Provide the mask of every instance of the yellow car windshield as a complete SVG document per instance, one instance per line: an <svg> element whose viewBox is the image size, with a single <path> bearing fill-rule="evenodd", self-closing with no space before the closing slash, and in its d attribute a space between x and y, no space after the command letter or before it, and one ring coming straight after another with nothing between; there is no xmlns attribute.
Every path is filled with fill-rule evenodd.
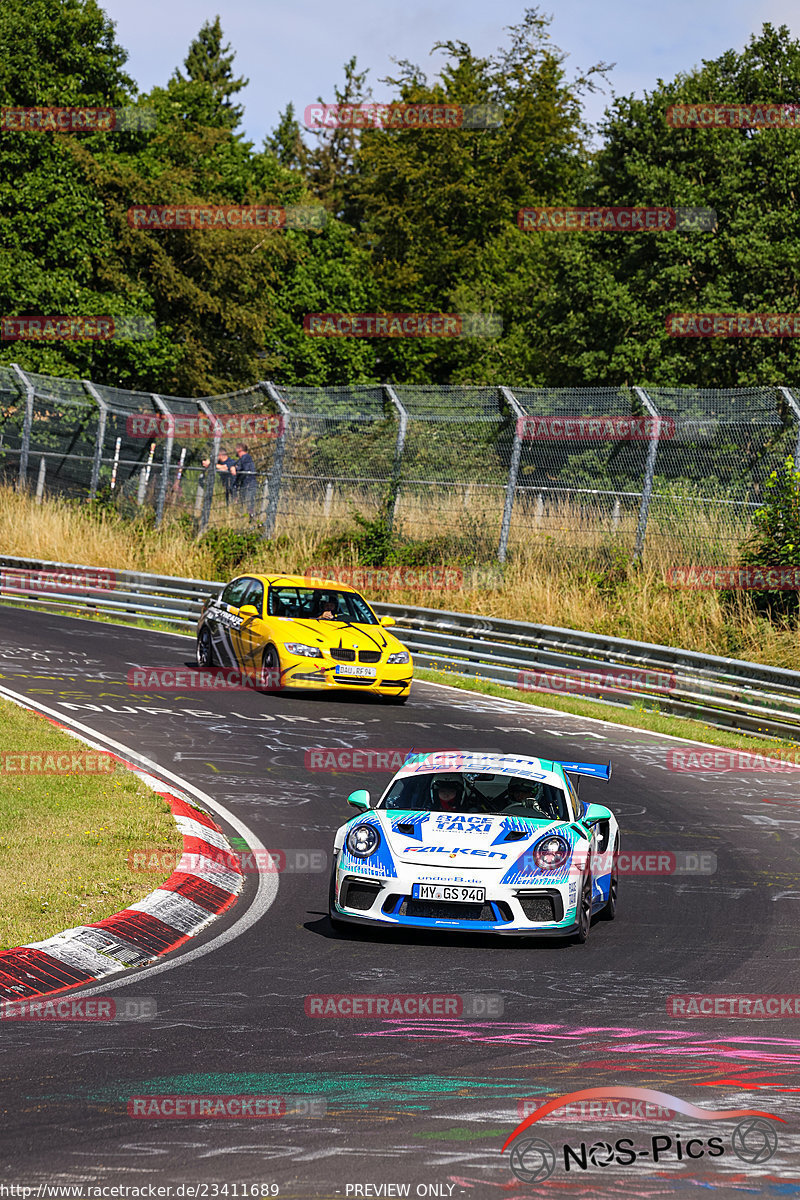
<svg viewBox="0 0 800 1200"><path fill-rule="evenodd" d="M362 624L375 625L379 622L360 594L334 590L288 585L276 585L269 588L267 612L269 616L308 620L336 620Z"/></svg>

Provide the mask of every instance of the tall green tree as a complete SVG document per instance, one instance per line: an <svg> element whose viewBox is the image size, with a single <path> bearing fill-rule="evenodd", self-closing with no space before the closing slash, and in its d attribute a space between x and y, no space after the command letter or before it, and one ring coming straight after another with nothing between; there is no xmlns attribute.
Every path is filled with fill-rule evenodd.
<svg viewBox="0 0 800 1200"><path fill-rule="evenodd" d="M401 62L399 75L386 81L396 89L400 103L494 107L499 114L499 125L490 120L484 128L366 130L361 134L351 187L353 217L369 250L384 309L497 314L510 331L518 318L512 301L520 272L535 296L547 288L548 276L542 252L516 230L518 210L525 205L561 201L576 194L588 162L587 132L581 113L581 94L606 67L601 63L573 81L565 78L564 54L549 41L547 18L530 8L519 25L511 28L508 46L493 57L477 57L464 42L437 44L446 57L438 80L430 83L418 67ZM386 371L396 379L422 380L473 379L504 364L499 346L490 340L469 338L457 343L393 341L385 349Z"/></svg>
<svg viewBox="0 0 800 1200"><path fill-rule="evenodd" d="M120 295L104 274L104 267L116 254L114 233L107 220L102 201L76 157L76 147L91 155L113 142L117 150L136 141L136 134L78 132L57 134L19 129L0 133L0 312L4 315L115 315L142 311L144 289L134 283ZM0 105L14 107L123 107L136 97L135 83L124 70L127 54L115 41L113 24L93 0L4 0L0 8ZM18 361L33 370L81 376L111 364L124 378L137 371L142 349L140 344L69 342L44 344L20 341L0 343L0 362Z"/></svg>
<svg viewBox="0 0 800 1200"><path fill-rule="evenodd" d="M718 387L776 383L795 379L800 360L796 338L676 338L667 335L666 316L686 312L797 312L800 253L797 182L800 177L800 129L671 128L667 123L667 107L676 104L795 103L800 87L800 44L787 29L766 24L741 52L729 50L695 70L659 84L642 98L616 99L602 126L604 141L580 195L582 204L706 207L717 211L717 232L534 234L553 247L559 263L559 284L538 314L549 335L537 365L552 382L577 384L645 381Z"/></svg>
<svg viewBox="0 0 800 1200"><path fill-rule="evenodd" d="M244 111L243 106L232 104L232 98L250 82L247 78L234 76L233 65L235 55L229 44L223 46L223 34L219 14L212 22L206 21L191 44L185 62L186 76L176 69L171 82L178 85L185 84L199 85L183 93L194 102L188 114L201 125L234 129L240 122Z"/></svg>

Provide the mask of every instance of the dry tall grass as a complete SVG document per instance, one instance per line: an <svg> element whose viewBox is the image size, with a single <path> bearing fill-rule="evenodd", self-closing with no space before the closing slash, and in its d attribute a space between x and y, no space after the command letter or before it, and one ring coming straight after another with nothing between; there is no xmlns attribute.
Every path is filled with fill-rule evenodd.
<svg viewBox="0 0 800 1200"><path fill-rule="evenodd" d="M707 562L733 562L732 549L742 532L733 521L712 517L689 528L668 521L668 513L655 509L642 568L633 572L628 565L632 540L631 514L622 514L616 529L591 522L566 506L543 515L538 525L514 525L500 587L492 578L491 550L499 527L500 508L475 514L475 502L461 509L461 538L487 548L485 568L463 568L463 586L445 589L364 587L368 598L463 611L597 632L800 669L800 641L795 630L759 617L747 593L724 601L717 592L675 590L665 582L666 567L698 560L698 546L705 547ZM221 577L212 554L169 518L161 530L55 498L38 505L28 494L0 488L0 552L11 555L210 579ZM281 537L224 574L228 576L246 571L307 573L311 569L357 566L354 556L323 559L318 548L322 539L352 523L352 509L334 498L325 513L314 498L297 499L294 530L282 523ZM409 501L398 510L398 522L404 533L429 538L441 530L442 508ZM241 511L219 507L213 513L214 523L248 528ZM434 566L458 567L444 549Z"/></svg>

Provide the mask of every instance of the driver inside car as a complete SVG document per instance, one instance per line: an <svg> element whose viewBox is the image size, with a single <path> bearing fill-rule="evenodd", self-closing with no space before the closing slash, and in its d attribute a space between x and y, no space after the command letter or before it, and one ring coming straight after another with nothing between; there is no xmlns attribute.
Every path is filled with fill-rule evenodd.
<svg viewBox="0 0 800 1200"><path fill-rule="evenodd" d="M552 819L558 819L558 813L555 809L555 804L543 794L544 790L541 784L535 781L516 777L511 780L509 784L503 800L506 806L512 805L529 809L534 809Z"/></svg>
<svg viewBox="0 0 800 1200"><path fill-rule="evenodd" d="M434 810L440 810L446 812L463 812L463 787L459 782L447 779L433 781L431 788L432 806Z"/></svg>

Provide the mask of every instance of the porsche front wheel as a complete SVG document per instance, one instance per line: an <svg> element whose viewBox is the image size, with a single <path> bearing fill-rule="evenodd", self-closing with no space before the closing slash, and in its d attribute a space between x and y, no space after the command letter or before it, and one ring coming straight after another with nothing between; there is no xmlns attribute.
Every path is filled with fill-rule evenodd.
<svg viewBox="0 0 800 1200"><path fill-rule="evenodd" d="M591 923L592 907L592 886L591 875L587 872L583 882L578 910L578 924L574 940L579 944L584 944L587 940Z"/></svg>

